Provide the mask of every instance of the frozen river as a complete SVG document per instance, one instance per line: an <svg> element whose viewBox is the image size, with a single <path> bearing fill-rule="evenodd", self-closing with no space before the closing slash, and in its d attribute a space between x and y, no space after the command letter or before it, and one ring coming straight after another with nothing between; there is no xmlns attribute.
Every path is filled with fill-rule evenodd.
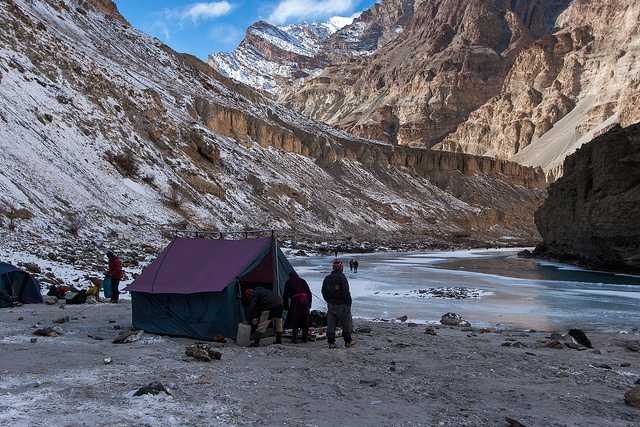
<svg viewBox="0 0 640 427"><path fill-rule="evenodd" d="M351 286L354 316L372 319L377 318L394 319L404 315L417 322L437 322L441 315L451 311L460 313L474 325L497 326L553 330L577 327L588 330L617 331L640 327L640 277L618 275L588 271L572 266L516 257L517 250L482 250L420 253L381 253L357 256L361 266L358 273L350 273L345 255L345 271ZM314 294L314 309L325 309L320 290L323 278L331 268L332 257L291 257L291 261L300 275L308 281ZM458 300L420 297L413 290L442 287L459 287L477 290L480 297Z"/></svg>

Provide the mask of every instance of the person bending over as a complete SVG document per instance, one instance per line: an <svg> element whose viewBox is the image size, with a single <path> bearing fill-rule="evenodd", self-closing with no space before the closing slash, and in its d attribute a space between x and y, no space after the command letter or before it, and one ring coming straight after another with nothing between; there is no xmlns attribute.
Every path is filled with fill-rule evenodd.
<svg viewBox="0 0 640 427"><path fill-rule="evenodd" d="M312 295L309 286L306 281L299 277L296 272L292 271L286 284L283 296L284 306L288 311L286 322L287 328L292 328L292 342L297 343L299 329L302 329L302 341L307 343L310 324L310 311L312 303Z"/></svg>
<svg viewBox="0 0 640 427"><path fill-rule="evenodd" d="M255 328L254 341L252 346L257 347L272 320L274 321L276 333L276 344L282 344L283 324L283 305L282 298L276 295L272 291L259 287L255 289L245 289L243 302L246 307L246 313L247 317Z"/></svg>

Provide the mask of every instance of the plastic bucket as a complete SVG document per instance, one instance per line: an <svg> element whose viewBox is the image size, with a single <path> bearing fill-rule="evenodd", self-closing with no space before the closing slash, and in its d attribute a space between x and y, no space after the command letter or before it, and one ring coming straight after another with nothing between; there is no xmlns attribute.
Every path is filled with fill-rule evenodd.
<svg viewBox="0 0 640 427"><path fill-rule="evenodd" d="M238 324L238 328L236 340L236 344L242 347L246 347L250 345L251 331L251 325L242 323Z"/></svg>

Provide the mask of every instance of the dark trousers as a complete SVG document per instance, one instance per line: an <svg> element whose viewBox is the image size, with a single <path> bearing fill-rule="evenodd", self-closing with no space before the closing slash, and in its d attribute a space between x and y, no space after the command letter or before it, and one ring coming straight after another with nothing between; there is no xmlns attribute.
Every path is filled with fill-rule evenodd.
<svg viewBox="0 0 640 427"><path fill-rule="evenodd" d="M327 339L329 344L334 344L336 340L335 333L336 328L339 324L342 328L343 336L345 343L351 343L352 339L351 335L352 329L352 323L351 306L344 304L336 305L330 304L328 305L327 320Z"/></svg>
<svg viewBox="0 0 640 427"><path fill-rule="evenodd" d="M117 302L119 299L119 284L120 280L118 279L113 279L112 277L111 282L112 290L111 301L113 301Z"/></svg>

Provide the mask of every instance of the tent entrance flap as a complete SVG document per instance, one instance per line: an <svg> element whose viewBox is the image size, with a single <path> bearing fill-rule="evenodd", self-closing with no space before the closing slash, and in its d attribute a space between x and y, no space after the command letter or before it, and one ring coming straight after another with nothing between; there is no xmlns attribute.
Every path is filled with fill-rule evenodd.
<svg viewBox="0 0 640 427"><path fill-rule="evenodd" d="M273 284L275 277L273 269L273 252L269 251L256 266L252 268L249 272L240 277L240 281L244 283L257 284Z"/></svg>

